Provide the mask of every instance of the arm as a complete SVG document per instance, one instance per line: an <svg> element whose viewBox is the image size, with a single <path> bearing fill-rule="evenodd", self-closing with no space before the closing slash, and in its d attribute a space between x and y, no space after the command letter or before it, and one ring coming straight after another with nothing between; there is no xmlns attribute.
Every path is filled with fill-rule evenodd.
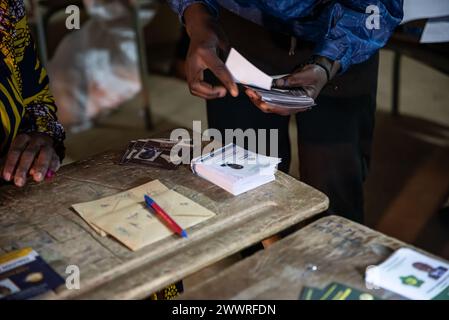
<svg viewBox="0 0 449 320"><path fill-rule="evenodd" d="M205 99L211 99L224 97L228 91L234 97L238 95L237 85L235 84L231 75L224 63L219 57L219 51L227 51L227 43L226 38L216 18L216 7L209 5L216 3L213 1L188 1L170 1L171 5L180 15L181 20L185 23L186 30L190 38L190 43L186 61L186 76L190 91L192 94ZM213 86L204 81L204 71L208 69L220 80L222 85Z"/></svg>
<svg viewBox="0 0 449 320"><path fill-rule="evenodd" d="M367 60L376 52L385 45L395 29L401 21L403 16L402 4L403 0L358 0L354 1L346 0L339 0L328 6L320 16L318 20L321 24L328 26L321 40L318 44L315 50L315 54L327 58L332 61L339 61L341 66L339 73L345 72L351 65L361 63ZM374 12L370 11L366 12L368 7L374 5L378 10L379 29L377 29L369 22Z"/></svg>
<svg viewBox="0 0 449 320"><path fill-rule="evenodd" d="M321 38L316 47L314 61L295 71L290 75L276 81L276 86L281 88L302 87L310 97L316 99L327 82L338 74L344 73L351 65L361 63L367 60L376 52L385 45L393 32L402 19L403 14L402 7L402 0L340 0L330 2L316 19L304 25L304 31L309 40L316 41L317 38ZM290 112L263 102L253 90L247 90L247 94L256 106L266 112L272 112L289 116ZM369 22L373 12L366 9L373 4L378 10L379 29ZM317 34L316 30L321 30L324 25L324 30L321 34Z"/></svg>
<svg viewBox="0 0 449 320"><path fill-rule="evenodd" d="M174 11L178 14L180 21L184 21L184 13L187 8L193 4L197 3L202 4L209 9L209 10L212 14L216 16L218 12L218 6L215 0L168 0L168 3L172 9Z"/></svg>
<svg viewBox="0 0 449 320"><path fill-rule="evenodd" d="M18 36L14 39L14 55L18 72L17 77L21 90L24 107L24 112L18 132L9 149L2 176L9 181L13 180L17 186L23 186L29 173L37 183L42 181L49 171L57 171L64 156L64 148L63 141L65 137L64 130L57 120L56 113L57 109L54 100L49 91L49 81L45 70L38 59L36 49L27 25L26 18L23 18L17 22L16 28Z"/></svg>

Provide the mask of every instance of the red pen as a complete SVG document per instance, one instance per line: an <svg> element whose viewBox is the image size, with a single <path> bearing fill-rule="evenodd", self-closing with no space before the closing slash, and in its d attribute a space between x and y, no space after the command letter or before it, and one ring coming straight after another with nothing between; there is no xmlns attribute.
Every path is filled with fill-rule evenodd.
<svg viewBox="0 0 449 320"><path fill-rule="evenodd" d="M153 208L156 213L164 220L169 228L174 232L185 238L187 238L187 232L180 227L159 205L151 198L147 195L144 195L145 201L145 202L149 207Z"/></svg>

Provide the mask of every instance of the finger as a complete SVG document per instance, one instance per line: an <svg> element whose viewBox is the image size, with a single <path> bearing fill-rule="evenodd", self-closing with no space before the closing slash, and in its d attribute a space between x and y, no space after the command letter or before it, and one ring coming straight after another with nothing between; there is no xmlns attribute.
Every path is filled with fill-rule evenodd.
<svg viewBox="0 0 449 320"><path fill-rule="evenodd" d="M59 170L61 165L59 156L54 152L53 155L50 165L49 170L53 171L55 173Z"/></svg>
<svg viewBox="0 0 449 320"><path fill-rule="evenodd" d="M194 95L205 99L212 99L221 98L225 96L227 91L224 87L220 86L215 86L215 87L208 83L200 80L196 80L196 81L189 83L190 92Z"/></svg>
<svg viewBox="0 0 449 320"><path fill-rule="evenodd" d="M278 114L283 116L287 116L291 114L292 112L287 109L280 107L265 102L261 100L260 96L254 91L248 88L245 92L251 100L259 109L265 113L273 113Z"/></svg>
<svg viewBox="0 0 449 320"><path fill-rule="evenodd" d="M249 88L248 87L245 91L245 92L248 96L249 98L257 100L262 98L261 97L256 91L255 91Z"/></svg>
<svg viewBox="0 0 449 320"><path fill-rule="evenodd" d="M254 105L256 105L259 109L265 113L272 113L272 109L271 105L261 100L261 98L257 96L255 96L250 93L249 96L250 99Z"/></svg>
<svg viewBox="0 0 449 320"><path fill-rule="evenodd" d="M297 87L302 85L301 79L296 75L298 74L292 74L294 75L289 75L275 80L275 87L280 88L286 88Z"/></svg>
<svg viewBox="0 0 449 320"><path fill-rule="evenodd" d="M33 140L25 149L22 153L16 171L14 175L14 182L16 186L20 187L24 186L26 182L27 174L29 171L40 150L41 146L38 140Z"/></svg>
<svg viewBox="0 0 449 320"><path fill-rule="evenodd" d="M220 85L215 87L208 83L204 81L204 76L203 71L208 67L204 66L201 66L198 62L194 61L186 65L186 71L187 79L189 87L191 94L205 99L213 99L223 97L226 95L226 89Z"/></svg>
<svg viewBox="0 0 449 320"><path fill-rule="evenodd" d="M30 173L33 177L34 181L39 182L43 181L49 169L52 159L54 152L53 148L50 146L45 146L47 147L42 148L39 153L30 171Z"/></svg>
<svg viewBox="0 0 449 320"><path fill-rule="evenodd" d="M293 113L289 110L285 108L280 107L275 105L269 104L265 102L263 102L260 104L260 108L263 108L268 113L274 113L283 116L288 116L292 114Z"/></svg>
<svg viewBox="0 0 449 320"><path fill-rule="evenodd" d="M29 135L18 135L14 140L11 146L7 155L6 160L3 171L3 178L7 181L11 181L15 170L19 160L22 153L25 149L29 141Z"/></svg>
<svg viewBox="0 0 449 320"><path fill-rule="evenodd" d="M57 171L59 170L60 166L60 160L56 153L53 153L53 157L51 161L50 165L45 177L45 180L49 181L53 179Z"/></svg>
<svg viewBox="0 0 449 320"><path fill-rule="evenodd" d="M231 74L224 63L214 54L209 54L204 57L205 62L208 67L221 82L233 97L238 97L238 88Z"/></svg>

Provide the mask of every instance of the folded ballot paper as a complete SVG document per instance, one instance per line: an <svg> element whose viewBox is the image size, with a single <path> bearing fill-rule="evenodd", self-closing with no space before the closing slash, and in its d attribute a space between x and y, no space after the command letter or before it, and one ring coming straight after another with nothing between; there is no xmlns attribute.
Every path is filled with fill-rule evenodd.
<svg viewBox="0 0 449 320"><path fill-rule="evenodd" d="M215 216L213 212L184 196L168 188L158 180L155 180L127 191L94 201L76 204L72 206L85 221L97 232L102 236L110 235L121 242L130 249L134 251L167 237L172 236L173 232L145 205L144 199L144 195L147 194L152 198L184 229L191 227Z"/></svg>
<svg viewBox="0 0 449 320"><path fill-rule="evenodd" d="M192 160L191 165L192 171L199 176L215 184L234 195L238 195L275 180L275 173L278 165L282 160L278 158L265 156L244 149L234 144L229 144L224 147Z"/></svg>
<svg viewBox="0 0 449 320"><path fill-rule="evenodd" d="M406 298L414 300L449 300L449 263L429 257L411 249L405 248L401 248L380 265L369 268L366 273L366 282L375 287L380 287L398 294Z"/></svg>
<svg viewBox="0 0 449 320"><path fill-rule="evenodd" d="M236 82L251 88L258 93L263 101L284 108L300 111L310 108L315 105L314 98L308 97L304 89L300 88L290 89L288 90L272 88L273 80L277 78L267 75L252 64L238 52L233 48L232 48L226 62L226 65Z"/></svg>

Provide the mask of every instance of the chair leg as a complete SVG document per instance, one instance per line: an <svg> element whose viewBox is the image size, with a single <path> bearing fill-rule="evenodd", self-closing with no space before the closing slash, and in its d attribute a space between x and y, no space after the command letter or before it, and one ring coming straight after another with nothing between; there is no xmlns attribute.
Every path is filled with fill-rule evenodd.
<svg viewBox="0 0 449 320"><path fill-rule="evenodd" d="M47 46L46 31L46 27L42 13L42 9L37 1L35 4L35 20L36 26L35 26L37 41L37 46L41 63L45 66L47 66L48 59Z"/></svg>
<svg viewBox="0 0 449 320"><path fill-rule="evenodd" d="M393 81L392 90L392 115L395 116L399 116L400 114L400 82L401 60L401 55L398 51L394 51L393 72L393 76L392 83Z"/></svg>

